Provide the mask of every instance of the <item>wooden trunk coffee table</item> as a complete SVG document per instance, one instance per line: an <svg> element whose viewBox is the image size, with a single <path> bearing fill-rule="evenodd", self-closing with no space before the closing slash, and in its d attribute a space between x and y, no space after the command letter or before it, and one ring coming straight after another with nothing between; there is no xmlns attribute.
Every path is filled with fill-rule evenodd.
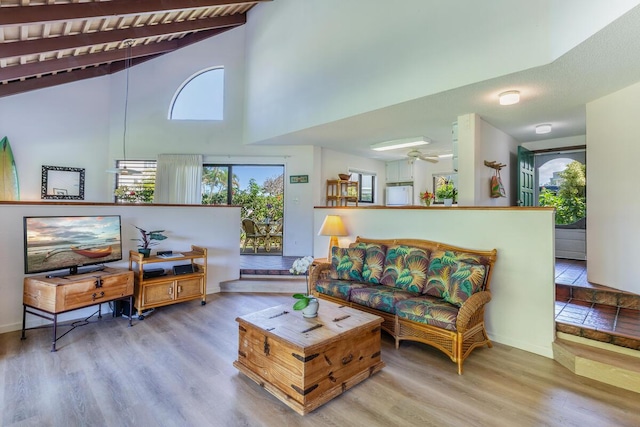
<svg viewBox="0 0 640 427"><path fill-rule="evenodd" d="M236 318L239 325L239 339L238 360L233 363L236 368L301 415L308 413L376 373L385 366L380 356L381 317L327 301L321 301L317 318L304 318L301 312L292 309L292 304L274 307Z"/></svg>

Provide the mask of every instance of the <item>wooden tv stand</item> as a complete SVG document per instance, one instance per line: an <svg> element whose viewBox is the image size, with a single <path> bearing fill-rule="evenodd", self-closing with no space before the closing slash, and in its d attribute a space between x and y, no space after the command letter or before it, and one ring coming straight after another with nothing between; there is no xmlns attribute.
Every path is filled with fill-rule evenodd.
<svg viewBox="0 0 640 427"><path fill-rule="evenodd" d="M135 273L135 307L137 311L139 320L143 320L146 316L142 312L154 308L197 299L201 299L201 305L206 305L207 259L207 248L191 245L191 251L180 251L179 255L168 258L164 258L157 256L150 256L146 258L142 254L132 250L129 256L129 269ZM145 277L144 266L169 266L164 264L173 264L177 262L186 263L191 266L190 271L183 274L177 274L170 268L166 268L163 275L156 277Z"/></svg>
<svg viewBox="0 0 640 427"><path fill-rule="evenodd" d="M79 325L73 324L70 330L57 337L58 315L70 311L92 306L98 305L98 311L85 319L86 321L97 313L101 319L101 304L115 300L128 299L131 313L133 305L134 277L133 272L121 269L106 267L103 270L74 275L52 277L51 275L25 277L23 292L23 311L22 334L21 339L26 339L26 313L53 321L53 329L52 352L56 352L56 341ZM131 317L128 324L131 326Z"/></svg>

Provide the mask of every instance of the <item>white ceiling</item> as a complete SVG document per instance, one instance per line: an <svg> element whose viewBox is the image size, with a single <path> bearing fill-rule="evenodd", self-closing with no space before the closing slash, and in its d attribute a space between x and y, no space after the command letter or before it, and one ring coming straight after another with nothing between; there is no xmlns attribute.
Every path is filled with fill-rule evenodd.
<svg viewBox="0 0 640 427"><path fill-rule="evenodd" d="M451 125L460 114L477 113L487 122L522 142L561 138L586 134L585 107L587 103L640 81L640 7L636 7L551 64L504 76L443 92L275 138L265 143L298 144L302 141L334 150L372 158L387 160L404 157L408 149L378 152L368 149L372 143L415 136L425 136L433 140L432 144L420 147L421 151L429 155L451 153ZM499 106L497 94L510 89L520 90L521 103L511 106ZM551 123L554 127L550 134L536 136L534 129L536 124Z"/></svg>

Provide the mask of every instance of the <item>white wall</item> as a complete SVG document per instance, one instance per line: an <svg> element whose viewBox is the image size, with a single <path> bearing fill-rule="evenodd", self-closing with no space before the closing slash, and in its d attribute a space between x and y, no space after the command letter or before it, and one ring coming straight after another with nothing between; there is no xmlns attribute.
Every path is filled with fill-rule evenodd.
<svg viewBox="0 0 640 427"><path fill-rule="evenodd" d="M133 159L154 159L157 154L168 153L195 154L225 154L236 151L235 146L242 146L245 64L243 55L245 39L244 27L239 27L207 40L193 44L153 60L145 62L130 69L129 109L127 156ZM225 66L224 121L167 120L170 104L176 92L187 79L206 68ZM112 76L108 89L114 98L111 110L110 161L122 158L123 103L125 71Z"/></svg>
<svg viewBox="0 0 640 427"><path fill-rule="evenodd" d="M640 285L634 267L640 253L640 221L640 197L638 197L638 182L640 178L638 163L640 156L640 100L640 82L587 104L587 210L587 235L588 281L635 293L640 295Z"/></svg>
<svg viewBox="0 0 640 427"><path fill-rule="evenodd" d="M495 0L489 3L467 0L443 3L435 0L405 0L391 14L389 7L371 6L371 0L329 0L317 1L280 0L259 5L250 11L247 26L247 74L246 139L251 142L264 140L476 82L549 63L609 23L612 19L630 8L633 2L626 0L616 0L611 8L608 2L591 0L571 8L564 8L560 0L532 1ZM559 29L570 23L575 37L563 36ZM584 22L580 19L583 13L589 17Z"/></svg>
<svg viewBox="0 0 640 427"><path fill-rule="evenodd" d="M480 119L480 144L477 150L475 178L476 185L475 190L475 206L515 206L517 198L517 182L516 184L518 166L517 161L517 152L518 142L509 135ZM501 178L507 197L501 198L490 198L490 182L495 170L484 165L485 160L500 163L507 165L500 172Z"/></svg>
<svg viewBox="0 0 640 427"><path fill-rule="evenodd" d="M340 245L344 247L358 236L373 238L415 238L432 240L474 249L497 249L498 253L491 284L492 300L487 307L485 316L488 334L492 340L548 357L552 357L551 345L555 338L554 305L555 300L554 213L550 208L451 208L417 209L390 208L370 209L362 208L346 209L316 208L314 214L314 228L318 231L325 216L329 214L341 215L350 236L338 238ZM318 236L314 243L314 256L325 257L329 242L329 237Z"/></svg>
<svg viewBox="0 0 640 427"><path fill-rule="evenodd" d="M313 146L247 146L242 143L242 133L244 94L244 28L240 27L217 36L131 68L127 139L127 159L155 160L158 154L166 153L203 154L206 162L229 164L285 164L285 214L289 220L284 230L284 254L295 256L309 254L312 248L312 209L321 199L311 189L320 189L324 186L313 166L315 153ZM9 137L17 163L22 200L40 201L41 165L48 165L86 168L85 202L113 202L114 176L104 172L123 156L124 71L114 75L77 82L12 96L0 98L0 131ZM220 65L225 66L225 118L222 122L189 121L167 121L171 98L182 83L198 71ZM309 174L309 184L288 184L290 174Z"/></svg>
<svg viewBox="0 0 640 427"><path fill-rule="evenodd" d="M604 2L597 0L553 0L551 4L550 16L551 40L550 47L553 57L557 58L579 44L593 34L603 28L611 22L640 3L638 0L616 0ZM568 19L571 17L575 17L576 13L580 13L580 19Z"/></svg>
<svg viewBox="0 0 640 427"><path fill-rule="evenodd" d="M128 268L128 251L136 249L139 233L133 226L134 224L147 229L164 229L168 238L153 249L183 251L190 250L191 244L208 247L207 293L220 292L220 282L239 279L239 251L240 207L182 206L159 206L115 204L68 204L26 203L14 204L0 203L0 216L3 220L3 225L0 229L0 269L2 276L0 283L0 333L21 329L22 323L22 297L24 272L23 243L23 216L73 215L121 215L122 227L123 261L108 264L114 267ZM91 309L66 313L60 320L80 318L83 313L91 314ZM40 324L32 316L28 316L29 324Z"/></svg>
<svg viewBox="0 0 640 427"><path fill-rule="evenodd" d="M94 202L99 201L108 201L105 185L108 150L108 138L109 96L108 77L100 77L71 84L67 84L29 92L23 94L0 98L0 138L4 135L8 136L15 157L19 180L21 200L41 200L41 166L46 165L85 168L85 200Z"/></svg>
<svg viewBox="0 0 640 427"><path fill-rule="evenodd" d="M476 113L460 115L457 119L458 127L458 205L463 206L472 206L475 204L476 186L476 165L479 157L478 152L478 147L480 143L480 125L481 119Z"/></svg>
<svg viewBox="0 0 640 427"><path fill-rule="evenodd" d="M459 159L458 164L459 206L515 206L517 197L516 179L517 163L517 150L518 142L512 137L483 120L479 115L472 113L458 117L458 141ZM490 198L490 180L495 171L484 164L485 160L501 163L506 165L500 172L507 197L501 198Z"/></svg>

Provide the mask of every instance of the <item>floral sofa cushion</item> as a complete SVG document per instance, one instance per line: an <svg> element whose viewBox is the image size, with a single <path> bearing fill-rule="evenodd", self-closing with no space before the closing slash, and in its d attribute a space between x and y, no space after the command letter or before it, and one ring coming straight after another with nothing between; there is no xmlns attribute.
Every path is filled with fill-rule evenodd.
<svg viewBox="0 0 640 427"><path fill-rule="evenodd" d="M349 301L352 288L353 289L357 289L369 286L365 283L362 283L349 280L325 279L321 279L316 282L315 287L316 291L320 293L347 301Z"/></svg>
<svg viewBox="0 0 640 427"><path fill-rule="evenodd" d="M473 294L481 290L485 283L486 267L479 263L483 261L475 256L461 252L445 251L435 251L432 255L427 276L427 280L423 293L432 296L442 298L453 304L460 306Z"/></svg>
<svg viewBox="0 0 640 427"><path fill-rule="evenodd" d="M367 287L351 289L350 301L354 303L389 313L395 314L395 307L398 302L405 299L416 297L416 293L406 291L398 288L394 288L386 285L374 285Z"/></svg>
<svg viewBox="0 0 640 427"><path fill-rule="evenodd" d="M365 250L360 248L341 248L333 246L332 251L330 278L335 279L346 280L363 281L362 274L365 255Z"/></svg>
<svg viewBox="0 0 640 427"><path fill-rule="evenodd" d="M418 293L422 292L426 282L429 260L428 254L425 250L403 245L395 245L389 247L386 254L384 270L381 281L382 284L395 287L401 288L407 291Z"/></svg>
<svg viewBox="0 0 640 427"><path fill-rule="evenodd" d="M468 298L475 293L481 291L484 284L486 273L486 267L483 265L472 264L464 262L460 262L455 272L451 276L444 294L443 298L450 303L455 305L461 307Z"/></svg>
<svg viewBox="0 0 640 427"><path fill-rule="evenodd" d="M406 319L420 323L426 324L452 331L456 331L456 323L459 308L439 298L424 295L424 296L402 300L395 305L397 317Z"/></svg>
<svg viewBox="0 0 640 427"><path fill-rule="evenodd" d="M361 242L362 243L352 243L350 247L365 249L365 259L362 274L364 281L375 284L380 284L383 273L387 248L385 245L377 244L369 244Z"/></svg>

